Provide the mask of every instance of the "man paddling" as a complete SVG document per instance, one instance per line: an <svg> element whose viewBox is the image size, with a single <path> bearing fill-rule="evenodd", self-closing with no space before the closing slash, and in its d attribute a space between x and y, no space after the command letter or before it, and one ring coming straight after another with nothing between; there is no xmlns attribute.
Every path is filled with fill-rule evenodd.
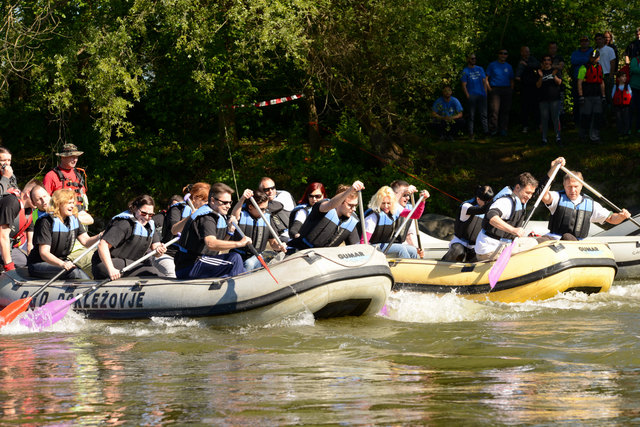
<svg viewBox="0 0 640 427"><path fill-rule="evenodd" d="M615 226L632 216L625 208L618 213L613 213L588 196L581 194L583 186L580 182L567 174L563 179L563 191L550 191L543 195L542 201L552 214L548 226L550 233L544 237L565 240L581 240L587 237L590 229L590 223L597 223L601 224L606 222ZM552 169L558 164L565 165L565 159L561 157L551 162ZM571 172L582 180L582 174L576 170Z"/></svg>
<svg viewBox="0 0 640 427"><path fill-rule="evenodd" d="M525 237L525 230L521 227L524 223L526 204L533 196L539 183L528 171L518 176L515 184L512 189L496 199L491 205L483 220L482 228L476 240L475 250L478 261L488 260L497 257L499 250L503 245L511 242L516 237Z"/></svg>

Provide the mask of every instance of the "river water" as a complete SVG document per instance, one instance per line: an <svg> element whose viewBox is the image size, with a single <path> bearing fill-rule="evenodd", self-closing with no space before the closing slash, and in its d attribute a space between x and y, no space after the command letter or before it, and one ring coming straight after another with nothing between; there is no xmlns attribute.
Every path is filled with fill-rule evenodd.
<svg viewBox="0 0 640 427"><path fill-rule="evenodd" d="M440 297L411 293L391 294L385 316L314 321L312 315L304 314L269 325L222 328L204 326L197 319L99 322L71 313L49 330L33 334L16 321L0 330L0 412L2 425L147 425L178 424L221 425L344 424L348 425L573 424L640 424L640 283L615 282L609 293L589 296L579 293L563 294L547 301L516 304L472 302L450 294Z"/></svg>

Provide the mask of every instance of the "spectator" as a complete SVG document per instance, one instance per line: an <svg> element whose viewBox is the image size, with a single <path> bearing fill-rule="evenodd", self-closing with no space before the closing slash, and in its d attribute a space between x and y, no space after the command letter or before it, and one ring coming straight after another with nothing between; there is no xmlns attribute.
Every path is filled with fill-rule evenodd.
<svg viewBox="0 0 640 427"><path fill-rule="evenodd" d="M562 73L556 68L552 68L552 58L549 54L543 56L542 68L537 71L538 77L536 85L539 91L539 105L541 120L542 142L545 146L548 142L547 138L549 119L551 119L556 136L556 143L561 144L560 127L560 90L562 83Z"/></svg>
<svg viewBox="0 0 640 427"><path fill-rule="evenodd" d="M624 53L625 64L630 64L632 59L636 58L640 53L640 26L636 30L636 39L628 45Z"/></svg>
<svg viewBox="0 0 640 427"><path fill-rule="evenodd" d="M17 183L17 179L14 174L11 165L12 155L9 150L3 147L0 147L0 165L1 169L0 182L0 197L8 194L8 190L12 188L18 188Z"/></svg>
<svg viewBox="0 0 640 427"><path fill-rule="evenodd" d="M563 71L565 66L565 61L563 57L557 53L558 51L558 47L557 42L553 41L548 43L548 53L552 60L552 68L556 69L559 71Z"/></svg>
<svg viewBox="0 0 640 427"><path fill-rule="evenodd" d="M581 113L580 118L580 129L579 131L580 139L590 138L591 142L596 143L600 143L600 128L603 112L603 104L606 102L602 68L598 62L599 58L599 51L593 50L590 56L588 64L581 66L579 70L577 86Z"/></svg>
<svg viewBox="0 0 640 427"><path fill-rule="evenodd" d="M476 112L478 112L483 132L485 136L489 134L487 112L487 93L488 81L484 69L480 66L476 65L476 53L471 53L467 58L467 66L463 69L461 79L461 85L467 99L468 111L468 129L471 140L474 140L474 124Z"/></svg>
<svg viewBox="0 0 640 427"><path fill-rule="evenodd" d="M605 95L607 99L607 105L611 105L611 93L612 93L614 77L616 69L616 55L613 49L605 44L605 36L601 33L595 34L596 48L600 54L600 58L599 62L602 68L605 87Z"/></svg>
<svg viewBox="0 0 640 427"><path fill-rule="evenodd" d="M605 44L613 49L616 57L612 73L616 74L618 70L620 57L618 49L615 43L614 42L614 37L612 33L612 32L607 30L604 33Z"/></svg>
<svg viewBox="0 0 640 427"><path fill-rule="evenodd" d="M637 55L630 60L630 81L629 83L632 89L632 110L635 120L636 132L640 135L640 62L640 51Z"/></svg>
<svg viewBox="0 0 640 427"><path fill-rule="evenodd" d="M498 59L490 64L487 68L490 114L490 118L489 127L492 135L506 136L509 122L509 114L511 106L514 83L514 73L511 65L506 62L508 56L508 52L505 48L498 51Z"/></svg>
<svg viewBox="0 0 640 427"><path fill-rule="evenodd" d="M617 72L617 83L611 95L614 110L616 117L616 122L619 139L625 139L629 137L631 130L631 112L632 92L627 79L627 75L623 70Z"/></svg>
<svg viewBox="0 0 640 427"><path fill-rule="evenodd" d="M463 109L461 104L458 99L452 96L452 89L450 85L445 85L442 91L442 96L435 101L432 108L432 115L437 125L439 131L439 135L441 139L453 140L455 135L457 134L461 126L462 121Z"/></svg>
<svg viewBox="0 0 640 427"><path fill-rule="evenodd" d="M520 83L521 105L522 133L528 133L530 124L533 119L534 127L538 122L537 91L536 84L538 77L537 71L540 66L539 61L530 54L530 49L526 46L522 46L520 51L521 57L515 72L515 80Z"/></svg>
<svg viewBox="0 0 640 427"><path fill-rule="evenodd" d="M580 110L581 106L580 104L577 86L578 82L578 73L581 66L585 65L589 62L589 58L593 50L589 45L589 38L583 35L580 39L580 47L571 54L571 84L573 104L573 115L575 124L579 126L580 120Z"/></svg>

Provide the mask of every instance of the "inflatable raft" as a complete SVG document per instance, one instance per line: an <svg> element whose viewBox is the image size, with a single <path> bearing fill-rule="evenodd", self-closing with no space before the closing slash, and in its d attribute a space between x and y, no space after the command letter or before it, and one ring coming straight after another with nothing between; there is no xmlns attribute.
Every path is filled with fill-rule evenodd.
<svg viewBox="0 0 640 427"><path fill-rule="evenodd" d="M461 296L475 300L489 300L509 303L548 299L560 293L574 290L589 294L608 291L614 279L617 267L612 253L607 244L557 241L549 241L538 245L529 250L513 254L494 289L490 288L488 274L494 262L464 263L454 263L432 260L400 259L394 258L389 260L395 283L392 290L405 290L443 294L453 292Z"/></svg>
<svg viewBox="0 0 640 427"><path fill-rule="evenodd" d="M75 302L73 310L94 319L140 319L154 317L187 317L200 318L208 324L228 325L271 322L305 311L311 312L317 318L369 315L378 313L390 292L393 280L386 258L382 253L367 245L355 245L333 248L308 249L295 254L269 267L279 284L263 268L236 277L220 279L179 280L150 277L127 277L109 283ZM47 281L41 280L28 280L25 268L4 273L0 278L0 306L5 306L15 300L29 296ZM57 299L70 299L97 283L92 281L69 281L54 282L31 303L36 307Z"/></svg>

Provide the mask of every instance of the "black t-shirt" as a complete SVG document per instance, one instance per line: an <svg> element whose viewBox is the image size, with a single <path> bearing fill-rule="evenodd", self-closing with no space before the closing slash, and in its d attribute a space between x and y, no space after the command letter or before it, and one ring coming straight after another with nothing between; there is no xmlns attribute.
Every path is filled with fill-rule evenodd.
<svg viewBox="0 0 640 427"><path fill-rule="evenodd" d="M556 84L553 74L553 68L548 70L541 70L543 74L542 79L542 84L539 89L540 101L551 101L560 100L560 93L561 85ZM556 74L558 78L562 79L562 75L559 70Z"/></svg>
<svg viewBox="0 0 640 427"><path fill-rule="evenodd" d="M45 245L54 246L53 230L54 218L47 215L38 219L35 225L34 230L33 244L34 246L28 257L28 263L32 264L45 261L40 257L39 245ZM77 230L76 237L87 232L86 226L79 222L79 227ZM65 221L65 225L69 228L70 220L69 216ZM68 248L69 252L70 252L72 248Z"/></svg>
<svg viewBox="0 0 640 427"><path fill-rule="evenodd" d="M20 203L17 197L13 194L8 194L0 199L0 225L4 225L13 226L15 220L19 215L21 208ZM29 216L32 212L32 208L26 208L25 211L25 216ZM27 228L28 232L33 230L33 223ZM13 229L12 232L13 235Z"/></svg>
<svg viewBox="0 0 640 427"><path fill-rule="evenodd" d="M114 248L120 246L125 241L130 238L133 232L133 228L130 221L125 219L119 219L112 222L105 232L102 238ZM160 237L158 233L153 234L152 243L160 242Z"/></svg>
<svg viewBox="0 0 640 427"><path fill-rule="evenodd" d="M190 224L188 232L194 236L189 236L188 242L199 242L199 244L203 245L204 238L208 236L213 236L217 238L220 238L216 220L215 218L209 215L203 215L198 217ZM194 253L199 249L192 247L187 247L188 253L180 252L176 253L175 260L175 266L176 270L180 270L194 264L199 254Z"/></svg>

